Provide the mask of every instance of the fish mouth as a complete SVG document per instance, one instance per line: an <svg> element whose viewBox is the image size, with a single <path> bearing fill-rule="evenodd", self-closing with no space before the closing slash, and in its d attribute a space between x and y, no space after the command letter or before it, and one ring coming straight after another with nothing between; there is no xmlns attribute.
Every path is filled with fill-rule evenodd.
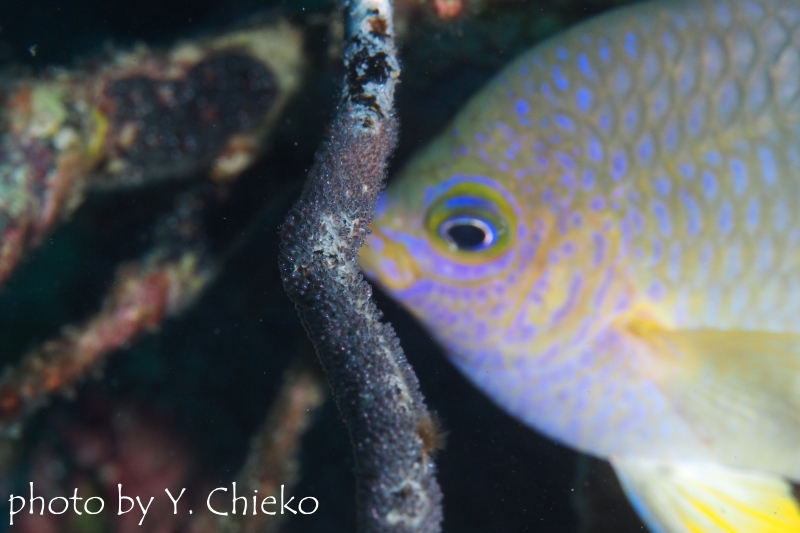
<svg viewBox="0 0 800 533"><path fill-rule="evenodd" d="M409 253L405 246L389 238L377 228L371 227L372 232L367 238L359 253L359 264L364 274L390 292L398 292L409 288L420 278L419 266Z"/></svg>

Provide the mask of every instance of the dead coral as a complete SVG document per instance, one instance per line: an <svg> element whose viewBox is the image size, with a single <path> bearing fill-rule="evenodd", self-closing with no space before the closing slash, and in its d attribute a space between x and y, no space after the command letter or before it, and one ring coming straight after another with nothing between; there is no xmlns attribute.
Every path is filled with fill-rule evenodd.
<svg viewBox="0 0 800 533"><path fill-rule="evenodd" d="M236 176L255 159L265 134L298 86L302 68L301 39L299 31L284 23L269 27L255 28L204 40L180 44L166 52L152 51L144 47L116 55L110 63L75 71L57 70L44 77L6 81L2 87L4 105L0 112L0 287L11 274L22 256L80 205L88 189L125 185L138 185L158 178L194 175L203 170L218 180Z"/></svg>

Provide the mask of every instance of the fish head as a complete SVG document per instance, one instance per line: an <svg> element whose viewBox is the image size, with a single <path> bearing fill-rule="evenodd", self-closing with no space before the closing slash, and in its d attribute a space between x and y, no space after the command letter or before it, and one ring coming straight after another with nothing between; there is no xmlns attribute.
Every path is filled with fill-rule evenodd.
<svg viewBox="0 0 800 533"><path fill-rule="evenodd" d="M370 227L372 232L360 253L360 263L367 277L374 281L419 319L452 356L477 356L506 345L502 336L514 326L513 319L520 304L514 293L522 279L532 274L529 264L536 255L535 245L518 198L502 179L477 165L446 165L441 159L452 147L439 142L413 161L393 182L380 198L375 220Z"/></svg>

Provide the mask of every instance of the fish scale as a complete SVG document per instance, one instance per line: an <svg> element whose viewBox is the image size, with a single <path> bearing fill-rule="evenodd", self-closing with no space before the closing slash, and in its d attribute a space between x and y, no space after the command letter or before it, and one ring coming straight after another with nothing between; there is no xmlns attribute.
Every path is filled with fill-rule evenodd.
<svg viewBox="0 0 800 533"><path fill-rule="evenodd" d="M797 5L772 6L774 10L758 9L757 4L712 13L691 5L680 18L655 3L614 31L625 31L625 38L615 40L602 19L563 37L557 45L547 46L517 63L519 79L499 81L502 89L491 94L497 100L512 100L492 108L506 107L506 116L493 116L495 123L482 124L483 138L498 140L478 148L482 160L502 172L534 173L536 184L558 177L545 192L550 202L567 200L576 211L597 206L612 210L623 230L625 243L640 265L634 274L639 289L657 299L675 325L781 330L800 327L791 315L800 299L782 299L786 313L776 312L771 290L759 287L765 269L777 276L768 285L796 289L800 264L798 228L786 229L787 214L800 208L800 184L791 169L800 167L800 152L789 140L798 136L797 108L800 68L788 68L798 62L798 50L786 46L795 39L798 17ZM513 135L528 137L517 144L541 144L540 151L557 156L542 158L546 165L558 167L541 177L517 151L511 161L505 153L509 134L492 135L499 122L523 126ZM622 65L611 68L612 75L598 81L596 70L612 63L618 57ZM680 36L689 29L707 32L704 39L688 42ZM756 79L779 89L769 98ZM747 232L734 231L747 220L746 212L752 214ZM747 294L735 288L750 282L754 289ZM656 180L664 181L661 194L654 190ZM731 95L755 95L730 102ZM728 35L738 22L748 25ZM736 266L736 255L750 259ZM726 61L728 56L742 58L739 63ZM759 313L742 312L748 307L759 309ZM738 189L732 177L741 175ZM575 187L582 181L594 186ZM726 133L736 127L735 138Z"/></svg>
<svg viewBox="0 0 800 533"><path fill-rule="evenodd" d="M505 410L563 444L610 460L633 504L654 532L800 532L800 513L784 479L800 480L800 226L792 215L800 210L800 2L793 0L678 0L639 4L604 15L541 44L509 65L462 111L445 133L415 157L388 190L360 260L366 272L424 323L459 368Z"/></svg>

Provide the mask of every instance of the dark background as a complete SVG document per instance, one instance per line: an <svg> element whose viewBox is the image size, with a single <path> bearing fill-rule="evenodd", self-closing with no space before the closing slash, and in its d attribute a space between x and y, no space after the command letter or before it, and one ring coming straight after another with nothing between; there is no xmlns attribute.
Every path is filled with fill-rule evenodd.
<svg viewBox="0 0 800 533"><path fill-rule="evenodd" d="M164 422L187 443L179 452L194 456L199 477L227 487L244 459L250 437L264 418L283 373L297 352L306 349L303 331L282 289L276 265L278 225L300 186L325 131L341 76L337 61L329 55L331 3L320 1L199 0L172 2L161 0L20 0L0 2L0 68L8 77L76 63L76 59L102 55L111 43L122 48L142 41L154 47L233 26L261 13L278 11L307 28L310 76L279 124L266 157L239 180L242 201L230 212L211 220L214 245L221 250L229 239L245 237L214 284L189 311L110 359L101 377L79 387L74 399L58 399L32 419L23 435L27 454L3 488L18 491L32 471L30 458L43 443L58 450L66 426L95 427L106 423L115 406L126 405ZM397 330L431 408L438 412L448 433L446 447L437 458L445 498L445 532L576 532L579 516L573 507L576 454L543 438L505 415L452 368L430 337L393 303L379 295L380 305ZM150 246L153 223L190 183L183 181L92 196L75 216L29 257L0 294L0 358L8 365L70 323L76 323L97 309L113 276L115 265L142 255ZM471 14L453 22L438 21L429 6L415 7L417 0L408 0L410 30L402 36L403 79L397 101L402 130L401 142L393 164L397 167L444 126L464 102L505 63L537 41L591 15L623 2L613 0L498 2L472 5ZM332 402L327 402L304 440L300 483L294 494L315 496L321 503L317 514L289 521L284 530L305 533L355 531L351 445Z"/></svg>

